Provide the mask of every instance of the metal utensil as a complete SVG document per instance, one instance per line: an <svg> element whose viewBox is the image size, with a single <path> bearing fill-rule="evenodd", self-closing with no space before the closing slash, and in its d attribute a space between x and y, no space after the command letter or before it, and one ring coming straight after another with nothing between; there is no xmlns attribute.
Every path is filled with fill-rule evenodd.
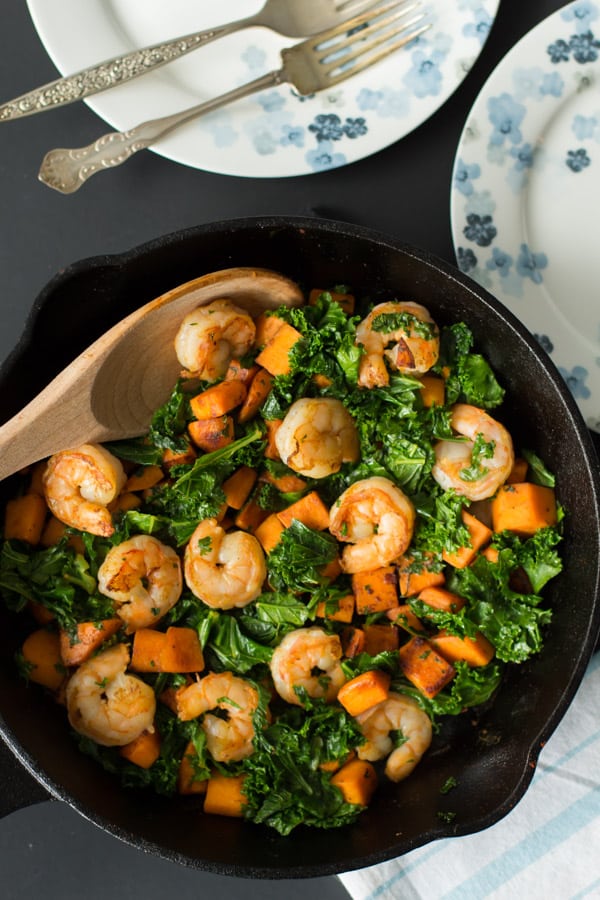
<svg viewBox="0 0 600 900"><path fill-rule="evenodd" d="M408 6L394 2L377 9L377 18L369 11L281 52L282 67L215 98L174 114L145 122L127 131L107 133L86 147L75 149L60 148L48 152L44 157L38 176L43 183L64 194L74 193L93 175L100 171L122 164L134 154L154 143L179 126L206 113L254 93L290 82L302 96L312 94L342 82L404 46L429 28L430 24L420 24L426 16L422 13L404 22L397 21L420 5L419 1Z"/></svg>
<svg viewBox="0 0 600 900"><path fill-rule="evenodd" d="M261 10L254 15L220 26L176 38L130 52L91 66L74 74L57 79L0 105L0 121L13 120L68 104L127 82L168 63L212 41L251 26L261 26L288 37L308 37L337 24L375 5L381 0L267 0Z"/></svg>

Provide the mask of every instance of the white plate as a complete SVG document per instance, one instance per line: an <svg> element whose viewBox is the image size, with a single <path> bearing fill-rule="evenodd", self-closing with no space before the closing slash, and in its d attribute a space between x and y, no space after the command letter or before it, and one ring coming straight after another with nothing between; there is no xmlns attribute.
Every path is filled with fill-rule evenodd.
<svg viewBox="0 0 600 900"><path fill-rule="evenodd" d="M459 267L498 297L534 334L556 364L571 389L590 428L600 432L600 251L598 214L600 197L600 3L595 0L574 0L539 24L505 56L482 89L468 118L460 140L454 166L451 197L452 234Z"/></svg>
<svg viewBox="0 0 600 900"><path fill-rule="evenodd" d="M402 138L436 111L464 79L483 47L500 0L424 0L423 5L434 26L417 41L341 86L306 98L299 97L289 85L257 94L182 127L153 147L161 155L189 166L225 174L256 177L275 177L308 174L342 166L367 156ZM61 73L67 75L87 66L140 47L253 14L263 5L259 0L230 0L227 4L207 0L27 0L30 13L45 48ZM279 50L298 41L254 27L220 39L163 68L85 101L112 127L123 130L149 118L168 114L196 104L281 66Z"/></svg>

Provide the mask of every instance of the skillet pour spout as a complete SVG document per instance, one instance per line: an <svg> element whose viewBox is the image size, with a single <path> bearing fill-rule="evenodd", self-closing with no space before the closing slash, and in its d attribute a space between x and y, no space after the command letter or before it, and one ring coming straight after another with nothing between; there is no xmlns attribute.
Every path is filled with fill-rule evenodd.
<svg viewBox="0 0 600 900"><path fill-rule="evenodd" d="M104 331L157 296L209 272L232 267L259 267L281 273L304 289L349 283L356 294L377 302L387 299L413 300L426 306L440 325L465 320L506 390L506 423L519 445L532 448L552 468L557 480L557 498L564 510L563 571L548 587L547 600L554 610L541 655L510 671L494 702L476 716L458 716L436 734L432 748L409 780L379 790L370 808L351 826L326 832L300 828L288 839L241 820L206 816L186 798L170 799L125 791L91 759L80 754L66 727L64 712L18 678L12 658L22 639L21 626L3 609L0 613L0 730L8 747L42 787L111 834L136 847L181 864L218 873L251 878L301 878L335 874L392 859L436 839L478 832L504 817L522 797L531 781L540 749L563 717L585 672L600 632L600 488L594 444L563 379L528 331L497 300L449 264L392 237L349 224L300 217L263 217L211 223L168 235L117 256L82 260L55 277L38 297L21 342L0 370L0 414L5 422ZM0 496L4 502L12 492L10 479L0 484ZM448 796L439 791L451 776L458 782ZM56 347L55 360L49 362L43 348ZM68 337L60 323L71 321Z"/></svg>

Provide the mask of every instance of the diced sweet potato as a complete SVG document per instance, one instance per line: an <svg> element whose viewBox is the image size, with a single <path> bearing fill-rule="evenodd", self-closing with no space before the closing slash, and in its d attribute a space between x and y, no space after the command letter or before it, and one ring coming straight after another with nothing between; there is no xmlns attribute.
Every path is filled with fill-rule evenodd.
<svg viewBox="0 0 600 900"><path fill-rule="evenodd" d="M339 690L337 699L351 716L357 716L379 703L387 699L389 693L390 675L380 670L369 670L347 681Z"/></svg>
<svg viewBox="0 0 600 900"><path fill-rule="evenodd" d="M31 471L28 493L36 493L43 497L45 496L43 481L43 477L47 466L47 461L43 460L32 466Z"/></svg>
<svg viewBox="0 0 600 900"><path fill-rule="evenodd" d="M349 625L349 626L343 629L340 635L340 639L344 656L348 658L353 658L364 651L366 640L364 631L360 628Z"/></svg>
<svg viewBox="0 0 600 900"><path fill-rule="evenodd" d="M151 628L138 629L134 634L131 663L131 669L138 672L171 673L190 673L203 671L205 665L202 650L197 631L190 627L170 626L165 633Z"/></svg>
<svg viewBox="0 0 600 900"><path fill-rule="evenodd" d="M131 492L126 492L120 494L117 498L108 505L108 507L111 512L120 511L126 512L128 510L138 508L142 503L142 499L138 494Z"/></svg>
<svg viewBox="0 0 600 900"><path fill-rule="evenodd" d="M497 548L492 546L488 546L480 552L480 555L487 559L490 563L497 563L499 558L499 552Z"/></svg>
<svg viewBox="0 0 600 900"><path fill-rule="evenodd" d="M206 786L206 794L204 804L204 812L208 814L215 814L236 817L242 817L244 807L247 802L243 789L245 774L228 777L214 771Z"/></svg>
<svg viewBox="0 0 600 900"><path fill-rule="evenodd" d="M282 511L277 514L280 520L285 527L289 527L294 518L310 528L319 531L327 529L329 525L329 510L325 505L316 491L311 491L300 499Z"/></svg>
<svg viewBox="0 0 600 900"><path fill-rule="evenodd" d="M191 740L186 747L179 767L177 787L178 793L183 795L200 794L206 793L207 785L207 780L197 778L193 762L197 755L193 742Z"/></svg>
<svg viewBox="0 0 600 900"><path fill-rule="evenodd" d="M157 673L161 671L161 657L166 639L165 633L148 628L142 628L134 632L132 652L130 667L133 671L140 672Z"/></svg>
<svg viewBox="0 0 600 900"><path fill-rule="evenodd" d="M60 652L60 643L58 635L54 632L41 628L31 633L24 642L22 648L22 654L25 662L29 664L28 676L30 680L47 688L52 691L57 691L61 686L65 678L65 671Z"/></svg>
<svg viewBox="0 0 600 900"><path fill-rule="evenodd" d="M159 733L155 730L151 731L143 731L135 740L119 748L119 752L122 757L141 768L148 769L154 764L160 755L161 747L161 741Z"/></svg>
<svg viewBox="0 0 600 900"><path fill-rule="evenodd" d="M331 778L331 783L340 789L347 803L363 806L368 805L377 787L377 775L374 766L366 760L354 759L340 768Z"/></svg>
<svg viewBox="0 0 600 900"><path fill-rule="evenodd" d="M50 516L47 521L41 534L39 543L44 547L55 546L62 538L65 534L66 530L66 525L59 520L55 516Z"/></svg>
<svg viewBox="0 0 600 900"><path fill-rule="evenodd" d="M240 360L232 359L225 374L224 380L237 380L242 382L247 389L260 368L254 364L248 367L243 365Z"/></svg>
<svg viewBox="0 0 600 900"><path fill-rule="evenodd" d="M399 593L401 597L411 597L416 595L423 589L430 586L442 585L445 581L445 577L443 571L434 571L425 565L420 571L412 571L413 560L407 557L403 557L398 564L398 579Z"/></svg>
<svg viewBox="0 0 600 900"><path fill-rule="evenodd" d="M426 630L418 617L417 617L408 604L403 604L386 611L386 616L391 622L409 632L410 633L426 633Z"/></svg>
<svg viewBox="0 0 600 900"><path fill-rule="evenodd" d="M399 635L397 629L393 624L389 623L383 624L376 623L372 624L365 624L363 628L365 635L365 652L371 655L375 655L381 652L393 650L397 650L399 645Z"/></svg>
<svg viewBox="0 0 600 900"><path fill-rule="evenodd" d="M254 535L258 540L266 553L270 553L279 542L281 535L286 529L276 513L268 515L254 530Z"/></svg>
<svg viewBox="0 0 600 900"><path fill-rule="evenodd" d="M527 482L502 485L492 501L492 520L494 532L512 531L523 537L531 536L541 528L556 525L557 519L555 491L551 488Z"/></svg>
<svg viewBox="0 0 600 900"><path fill-rule="evenodd" d="M443 657L439 654L428 640L416 635L400 648L399 652L400 666L405 676L421 693L430 698L435 697L452 679L456 673L454 667Z"/></svg>
<svg viewBox="0 0 600 900"><path fill-rule="evenodd" d="M349 624L352 620L354 614L355 602L354 594L349 594L339 598L336 603L338 607L328 612L329 607L334 605L322 600L317 606L315 611L315 615L320 618L327 618L334 621L338 621Z"/></svg>
<svg viewBox="0 0 600 900"><path fill-rule="evenodd" d="M242 465L227 479L223 483L222 488L224 492L228 506L237 510L241 509L248 498L254 486L257 479L257 474L255 470L248 466Z"/></svg>
<svg viewBox="0 0 600 900"><path fill-rule="evenodd" d="M260 507L251 497L244 505L234 518L234 523L236 527L254 534L259 526L269 516L268 512Z"/></svg>
<svg viewBox="0 0 600 900"><path fill-rule="evenodd" d="M4 522L4 538L8 540L12 539L21 540L36 546L40 541L48 510L44 497L37 493L29 493L10 500L6 503Z"/></svg>
<svg viewBox="0 0 600 900"><path fill-rule="evenodd" d="M40 539L40 545L44 547L54 546L63 538L66 533L67 526L52 515L47 520ZM76 552L84 555L85 551L85 547L82 539L79 534L73 534L68 536L67 542L68 546L72 547Z"/></svg>
<svg viewBox="0 0 600 900"><path fill-rule="evenodd" d="M160 671L168 673L191 673L203 671L205 665L202 648L197 630L189 627L171 626L166 629L164 644L160 656Z"/></svg>
<svg viewBox="0 0 600 900"><path fill-rule="evenodd" d="M144 490L154 486L163 479L164 475L162 468L158 465L149 465L137 469L129 476L123 488L123 492L132 491L132 492Z"/></svg>
<svg viewBox="0 0 600 900"><path fill-rule="evenodd" d="M256 330L254 342L254 347L258 349L263 348L268 342L272 340L285 322L280 317L270 314L262 313L255 319L255 324Z"/></svg>
<svg viewBox="0 0 600 900"><path fill-rule="evenodd" d="M240 405L245 400L247 392L245 386L241 381L232 380L222 382L212 386L190 399L190 409L197 420L218 418L230 412Z"/></svg>
<svg viewBox="0 0 600 900"><path fill-rule="evenodd" d="M444 588L438 587L431 587L423 589L416 598L434 609L452 613L458 613L465 605L465 599L459 595Z"/></svg>
<svg viewBox="0 0 600 900"><path fill-rule="evenodd" d="M303 491L307 485L305 480L292 473L279 476L275 476L267 471L260 475L261 481L265 481L271 484L275 487L282 493L294 493Z"/></svg>
<svg viewBox="0 0 600 900"><path fill-rule="evenodd" d="M332 379L325 375L321 373L315 373L311 379L316 386L322 390L328 387L332 384Z"/></svg>
<svg viewBox="0 0 600 900"><path fill-rule="evenodd" d="M196 458L196 452L192 445L188 444L187 449L183 451L179 452L169 449L168 448L164 450L162 464L167 471L175 466L180 465L192 464Z"/></svg>
<svg viewBox="0 0 600 900"><path fill-rule="evenodd" d="M424 406L428 408L434 405L443 406L445 402L445 383L443 379L437 376L429 375L423 375L420 379L422 386L420 389L421 398Z"/></svg>
<svg viewBox="0 0 600 900"><path fill-rule="evenodd" d="M528 463L523 457L516 457L514 460L513 466L506 480L506 484L520 483L525 481L528 469Z"/></svg>
<svg viewBox="0 0 600 900"><path fill-rule="evenodd" d="M350 750L344 759L334 759L323 762L319 764L319 768L323 771L328 772L332 774L338 771L344 764L352 759L356 758L356 753Z"/></svg>
<svg viewBox="0 0 600 900"><path fill-rule="evenodd" d="M459 661L463 661L472 667L486 666L495 656L495 648L480 631L473 638L454 635L442 631L429 639L431 643L441 655L451 663Z"/></svg>
<svg viewBox="0 0 600 900"><path fill-rule="evenodd" d="M78 624L74 635L64 629L60 629L60 650L62 662L66 666L77 666L91 657L100 647L103 643L118 632L123 625L121 618L116 617L96 622L87 622Z"/></svg>
<svg viewBox="0 0 600 900"><path fill-rule="evenodd" d="M319 573L323 578L327 578L331 582L336 580L343 571L340 558L336 556L336 557L320 569Z"/></svg>
<svg viewBox="0 0 600 900"><path fill-rule="evenodd" d="M398 599L396 571L394 566L386 566L374 570L352 574L352 587L356 600L356 610L359 615L365 615L377 612L383 612L398 605Z"/></svg>
<svg viewBox="0 0 600 900"><path fill-rule="evenodd" d="M264 453L265 458L273 460L280 460L280 457L275 440L277 432L283 421L282 419L273 419L271 420L265 420L266 434L267 442Z"/></svg>
<svg viewBox="0 0 600 900"><path fill-rule="evenodd" d="M188 432L195 445L206 452L212 452L227 446L234 440L234 422L231 416L225 414L214 418L191 421L188 425Z"/></svg>
<svg viewBox="0 0 600 900"><path fill-rule="evenodd" d="M276 332L274 336L270 338L256 358L256 363L261 366L274 376L288 374L291 370L289 358L290 351L295 344L302 339L302 335L292 326L284 321Z"/></svg>
<svg viewBox="0 0 600 900"><path fill-rule="evenodd" d="M249 421L256 416L269 394L271 390L273 382L273 376L264 369L259 368L253 379L249 385L247 395L240 408L238 415L238 422L244 423Z"/></svg>
<svg viewBox="0 0 600 900"><path fill-rule="evenodd" d="M464 568L470 564L476 556L478 551L489 541L492 535L492 531L482 522L470 513L463 509L461 514L463 522L469 531L470 539L470 546L465 546L460 548L455 551L443 551L442 556L444 561L456 568Z"/></svg>
<svg viewBox="0 0 600 900"><path fill-rule="evenodd" d="M30 599L27 604L28 608L36 622L40 625L47 625L55 620L56 618L55 614L41 603Z"/></svg>

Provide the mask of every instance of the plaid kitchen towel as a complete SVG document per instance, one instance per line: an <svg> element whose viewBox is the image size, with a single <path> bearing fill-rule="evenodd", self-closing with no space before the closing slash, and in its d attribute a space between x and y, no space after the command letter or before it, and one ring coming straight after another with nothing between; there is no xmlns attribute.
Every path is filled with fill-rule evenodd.
<svg viewBox="0 0 600 900"><path fill-rule="evenodd" d="M600 898L600 652L593 658L571 706L540 754L536 772L528 791L514 809L498 823L479 833L431 843L397 859L364 869L338 876L353 900L505 900L581 900L585 898Z"/></svg>

